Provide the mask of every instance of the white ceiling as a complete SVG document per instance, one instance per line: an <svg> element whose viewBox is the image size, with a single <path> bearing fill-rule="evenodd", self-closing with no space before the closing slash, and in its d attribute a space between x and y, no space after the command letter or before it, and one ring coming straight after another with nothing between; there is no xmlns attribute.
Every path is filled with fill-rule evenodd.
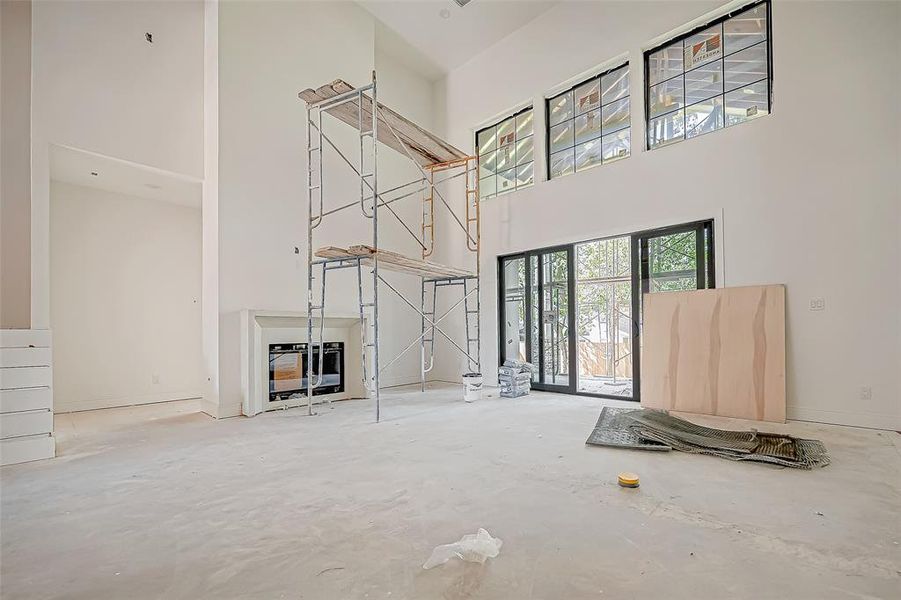
<svg viewBox="0 0 901 600"><path fill-rule="evenodd" d="M363 7L403 38L444 74L461 65L554 6L558 2L543 0L473 0L466 6L460 7L452 0L357 0ZM448 18L442 17L442 11L447 11Z"/></svg>
<svg viewBox="0 0 901 600"><path fill-rule="evenodd" d="M69 147L51 144L50 153L50 176L52 180L114 192L125 195L197 208L201 207L202 186L200 181L189 177L135 163Z"/></svg>

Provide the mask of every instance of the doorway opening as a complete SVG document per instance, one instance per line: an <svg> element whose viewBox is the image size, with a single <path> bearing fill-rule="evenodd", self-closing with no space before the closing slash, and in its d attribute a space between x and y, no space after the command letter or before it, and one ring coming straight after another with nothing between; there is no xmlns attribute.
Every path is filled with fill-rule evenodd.
<svg viewBox="0 0 901 600"><path fill-rule="evenodd" d="M706 220L657 229L524 252L499 258L499 349L501 362L509 358L533 363L532 387L541 390L637 401L640 395L641 294L715 287L713 220Z"/></svg>

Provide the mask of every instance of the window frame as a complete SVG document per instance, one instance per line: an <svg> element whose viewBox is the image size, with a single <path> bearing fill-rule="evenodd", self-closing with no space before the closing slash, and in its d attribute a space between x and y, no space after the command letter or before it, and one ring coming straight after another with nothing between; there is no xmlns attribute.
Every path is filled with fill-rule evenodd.
<svg viewBox="0 0 901 600"><path fill-rule="evenodd" d="M522 186L514 185L514 189L499 193L495 187L495 193L489 196L483 197L479 196L479 201L486 201L494 199L502 195L513 193L519 190L534 186L536 181L535 162L535 125L534 104L531 103L520 109L495 119L489 124L475 130L474 135L474 154L477 158L477 164L476 171L477 181L481 182L480 172L481 168L481 157L479 151L479 144L478 139L480 133L489 129L496 128L502 123L510 119L514 119L514 133L516 126L516 117L528 111L532 111L532 125L533 131L531 135L526 137L532 137L532 182ZM515 146L518 140L514 137L513 145ZM498 174L495 170L494 177L498 178ZM514 164L514 171L519 165ZM498 146L495 151L499 150L501 146Z"/></svg>
<svg viewBox="0 0 901 600"><path fill-rule="evenodd" d="M497 344L499 365L506 357L504 324L506 320L505 261L525 258L526 279L525 284L525 318L527 356L531 358L532 336L532 311L529 305L532 294L529 257L537 257L550 252L569 251L568 285L572 302L568 310L573 319L577 319L577 308L576 287L578 283L576 259L576 248L582 244L622 237L630 237L630 254L631 316L636 334L633 348L641 349L643 328L643 299L645 293L670 293L650 291L648 240L657 237L692 231L696 232L696 257L703 255L703 260L696 259L696 282L703 282L703 286L696 289L716 289L718 285L716 275L718 255L716 251L718 217L709 217L667 226L590 238L564 244L514 252L497 256L496 268L497 288ZM539 382L544 372L544 338L543 327L538 327L538 363L539 383L532 382L533 389L581 396L641 402L641 351L633 355L633 396L629 397L580 390L578 384L578 360L575 347L569 346L571 380L567 386L549 385ZM539 283L543 277L540 262L538 268ZM539 305L544 301L539 296ZM571 331L577 331L573 324Z"/></svg>
<svg viewBox="0 0 901 600"><path fill-rule="evenodd" d="M766 5L766 38L765 43L767 50L767 115L772 114L773 100L773 64L772 41L772 0L755 0L730 10L716 18L704 22L683 33L670 38L642 52L643 64L644 116L644 139L643 148L647 151L673 145L679 142L659 144L653 148L650 144L649 133L651 118L650 104L651 94L649 63L650 55L677 42L681 42L711 27L722 24L738 14L762 5ZM683 65L682 73L684 90L684 77L686 72ZM724 60L727 56L724 52L720 60ZM722 129L727 129L724 115L724 124ZM691 138L683 137L681 141L685 141ZM660 81L653 85L657 85L664 82ZM721 96L725 97L725 89ZM688 106L683 105L683 111ZM744 48L738 52L748 49Z"/></svg>
<svg viewBox="0 0 901 600"><path fill-rule="evenodd" d="M551 163L550 158L551 154L550 117L550 101L568 92L573 92L578 88L596 79L599 83L599 102L598 107L599 117L602 122L603 90L601 81L604 76L625 67L628 69L630 82L629 87L629 93L626 97L630 99L629 122L628 127L617 131L629 130L630 138L630 152L628 156L622 158L628 158L632 156L631 143L633 120L632 122L633 108L631 90L632 75L631 62L627 57L624 61L578 81L569 87L560 90L550 96L545 96L544 100L545 126L544 130L545 136L545 181L550 181L554 179L551 175ZM602 162L586 169L604 165L602 158ZM582 171L576 171L574 162L572 175ZM572 119L575 123L575 117L579 116L574 111ZM603 130L597 139L603 139ZM573 151L579 145L574 142ZM622 99L618 99L612 102L617 102ZM560 179L566 175L555 178Z"/></svg>

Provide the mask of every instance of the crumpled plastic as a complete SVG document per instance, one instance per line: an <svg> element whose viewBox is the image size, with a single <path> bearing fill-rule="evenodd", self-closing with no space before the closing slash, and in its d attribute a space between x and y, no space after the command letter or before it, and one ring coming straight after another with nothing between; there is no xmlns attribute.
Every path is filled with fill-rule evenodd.
<svg viewBox="0 0 901 600"><path fill-rule="evenodd" d="M480 528L476 534L467 534L455 543L440 545L435 548L429 558L423 565L423 569L430 569L445 563L455 557L468 562L476 562L482 564L489 558L497 557L503 543L501 539L492 537L487 530Z"/></svg>

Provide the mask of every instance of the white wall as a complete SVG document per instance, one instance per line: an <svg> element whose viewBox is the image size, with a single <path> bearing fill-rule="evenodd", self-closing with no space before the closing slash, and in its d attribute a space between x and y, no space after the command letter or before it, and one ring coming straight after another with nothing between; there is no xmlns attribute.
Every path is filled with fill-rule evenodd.
<svg viewBox="0 0 901 600"><path fill-rule="evenodd" d="M0 3L0 98L0 129L3 133L0 143L0 248L0 270L2 277L0 288L0 327L28 329L30 325L30 220L31 204L30 200L31 34L31 1Z"/></svg>
<svg viewBox="0 0 901 600"><path fill-rule="evenodd" d="M203 131L204 175L201 206L202 216L202 343L204 372L202 410L213 416L218 415L219 395L219 223L218 219L219 139L219 95L218 0L205 0L204 5L204 17L203 40L204 50L203 87Z"/></svg>
<svg viewBox="0 0 901 600"><path fill-rule="evenodd" d="M305 104L297 98L297 92L342 78L353 85L366 85L374 67L379 66L379 99L428 121L431 114L430 85L387 57L376 58L375 19L354 3L296 2L227 2L219 5L219 238L220 388L218 417L238 415L241 403L239 342L241 309L306 311L306 195ZM315 246L370 243L371 229L355 209L329 216L317 231ZM328 208L359 197L359 182L333 152L325 161ZM383 350L387 354L418 328L418 321L386 301L382 314ZM351 272L330 274L328 312L333 315L357 314L356 281ZM413 177L417 172L383 145L380 150L379 186L384 189ZM407 234L384 212L381 244L407 252L413 243L401 239ZM353 152L357 138L352 128L337 122L327 122L326 130L342 148ZM413 355L391 374L398 383L419 372ZM389 279L409 288L414 283L391 275ZM418 215L416 206L403 209Z"/></svg>
<svg viewBox="0 0 901 600"><path fill-rule="evenodd" d="M49 319L49 147L51 143L78 148L199 179L203 176L203 4L199 2L157 2L140 0L132 2L79 1L44 1L33 3L32 57L32 326L47 327ZM153 33L153 45L145 41L145 32Z"/></svg>
<svg viewBox="0 0 901 600"><path fill-rule="evenodd" d="M197 208L144 199L65 183L51 182L51 281L54 291L51 304L51 322L54 338L54 411L62 412L199 397L202 385L201 348L201 213Z"/></svg>
<svg viewBox="0 0 901 600"><path fill-rule="evenodd" d="M553 181L537 181L534 187L483 203L483 349L486 374L496 369L496 256L516 251L715 216L722 251L717 258L721 285L787 284L788 401L790 418L890 428L901 428L901 273L899 269L899 148L901 129L896 99L901 95L901 4L890 2L791 2L776 0L773 11L774 114L743 125L653 151L642 151L642 49L653 39L718 7L718 2L644 2L562 3L454 71L446 79L446 126L450 141L465 149L473 149L473 129L502 112L529 100L536 106L536 149L544 149L543 98L551 88L624 52L632 62L632 156L626 160ZM807 305L812 297L825 297L826 311L810 312ZM543 152L537 150L536 173L544 173ZM872 399L861 398L862 386L872 387ZM457 377L460 367L452 364L445 377Z"/></svg>

